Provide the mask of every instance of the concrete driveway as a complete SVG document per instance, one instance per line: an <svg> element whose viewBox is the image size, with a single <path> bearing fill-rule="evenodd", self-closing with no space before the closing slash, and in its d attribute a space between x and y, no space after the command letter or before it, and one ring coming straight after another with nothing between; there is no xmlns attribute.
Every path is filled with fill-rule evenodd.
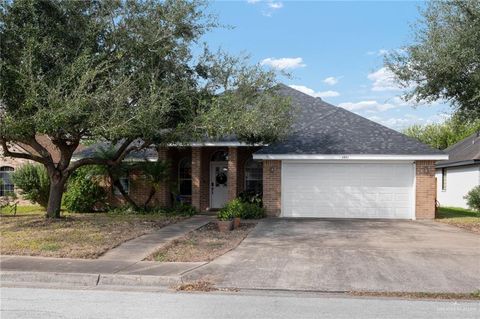
<svg viewBox="0 0 480 319"><path fill-rule="evenodd" d="M186 280L203 279L213 281L220 287L231 287L257 289L272 289L334 291L368 290L373 291L459 292L471 292L480 288L480 236L454 227L431 221L371 220L323 219L267 219L261 221L245 240L235 249L211 262L187 274Z"/></svg>

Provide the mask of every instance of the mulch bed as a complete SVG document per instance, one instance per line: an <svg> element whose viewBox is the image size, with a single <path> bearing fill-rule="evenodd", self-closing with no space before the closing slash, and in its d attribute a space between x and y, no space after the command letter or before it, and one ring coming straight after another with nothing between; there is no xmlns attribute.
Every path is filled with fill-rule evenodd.
<svg viewBox="0 0 480 319"><path fill-rule="evenodd" d="M239 228L228 232L220 232L216 223L212 222L200 228L189 233L181 239L177 239L166 245L146 259L163 262L195 262L210 261L224 254L239 245L240 243L256 225L255 223L242 223Z"/></svg>

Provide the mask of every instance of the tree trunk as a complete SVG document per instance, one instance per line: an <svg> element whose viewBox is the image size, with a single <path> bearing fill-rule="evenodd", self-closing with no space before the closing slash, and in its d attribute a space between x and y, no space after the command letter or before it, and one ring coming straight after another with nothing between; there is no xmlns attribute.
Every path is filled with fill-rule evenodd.
<svg viewBox="0 0 480 319"><path fill-rule="evenodd" d="M145 203L144 204L144 210L147 210L148 208L148 206L154 196L156 192L156 191L155 187L151 187L151 189L148 197Z"/></svg>
<svg viewBox="0 0 480 319"><path fill-rule="evenodd" d="M120 192L123 197L130 205L136 209L140 208L138 206L124 189L119 179L113 178L113 176L110 176L111 180L113 180L113 184Z"/></svg>
<svg viewBox="0 0 480 319"><path fill-rule="evenodd" d="M50 186L48 203L47 210L47 218L60 218L61 204L64 191L65 184L67 180L67 177L61 176L57 176L57 174L50 175Z"/></svg>

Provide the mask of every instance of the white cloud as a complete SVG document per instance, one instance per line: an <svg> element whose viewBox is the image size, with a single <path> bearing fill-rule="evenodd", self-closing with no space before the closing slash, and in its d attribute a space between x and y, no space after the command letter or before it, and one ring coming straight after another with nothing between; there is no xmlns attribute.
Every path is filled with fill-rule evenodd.
<svg viewBox="0 0 480 319"><path fill-rule="evenodd" d="M328 77L323 80L323 82L329 85L334 85L338 83L340 78L331 76L332 77Z"/></svg>
<svg viewBox="0 0 480 319"><path fill-rule="evenodd" d="M305 86L301 85L288 85L292 88L299 91L314 97L326 98L327 97L335 97L340 96L340 92L330 90L326 91L321 91L317 92L314 90Z"/></svg>
<svg viewBox="0 0 480 319"><path fill-rule="evenodd" d="M247 0L247 3L251 4L255 4L261 1L259 0Z"/></svg>
<svg viewBox="0 0 480 319"><path fill-rule="evenodd" d="M388 103L379 103L378 101L374 100L364 100L366 101L354 102L350 102L340 103L339 106L346 109L350 111L369 111L370 113L375 112L380 112L399 107L399 106L394 104Z"/></svg>
<svg viewBox="0 0 480 319"><path fill-rule="evenodd" d="M368 74L367 78L372 81L372 91L396 91L401 90L400 86L395 82L395 78L393 73L385 67L383 67L378 70L372 73Z"/></svg>
<svg viewBox="0 0 480 319"><path fill-rule="evenodd" d="M268 7L275 10L283 8L283 3L281 2L268 2Z"/></svg>
<svg viewBox="0 0 480 319"><path fill-rule="evenodd" d="M278 58L280 59L272 58L267 58L261 61L261 65L267 65L279 70L292 69L298 68L307 66L303 63L303 59L300 57L296 57L298 58Z"/></svg>
<svg viewBox="0 0 480 319"><path fill-rule="evenodd" d="M365 54L369 55L382 56L383 56L387 55L390 51L386 49L380 49L378 50L373 51L369 51Z"/></svg>

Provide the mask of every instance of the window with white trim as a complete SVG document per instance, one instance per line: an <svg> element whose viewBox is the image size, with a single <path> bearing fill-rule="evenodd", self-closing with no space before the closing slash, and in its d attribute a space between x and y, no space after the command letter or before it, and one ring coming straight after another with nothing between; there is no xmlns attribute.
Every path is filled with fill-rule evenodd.
<svg viewBox="0 0 480 319"><path fill-rule="evenodd" d="M9 166L2 166L4 167L0 167L0 196L5 196L10 194L14 192L14 185L11 179L11 175L14 171L14 168Z"/></svg>
<svg viewBox="0 0 480 319"><path fill-rule="evenodd" d="M447 185L447 170L446 168L442 168L442 190L445 191L446 191Z"/></svg>
<svg viewBox="0 0 480 319"><path fill-rule="evenodd" d="M254 193L259 194L263 192L263 165L261 160L257 160L249 159L245 165L245 191Z"/></svg>

